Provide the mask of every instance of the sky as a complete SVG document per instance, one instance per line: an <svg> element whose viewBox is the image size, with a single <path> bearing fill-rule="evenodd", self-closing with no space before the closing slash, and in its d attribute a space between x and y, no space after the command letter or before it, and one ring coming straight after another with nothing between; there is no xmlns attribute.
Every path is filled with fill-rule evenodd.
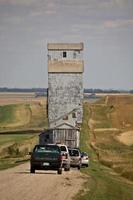
<svg viewBox="0 0 133 200"><path fill-rule="evenodd" d="M118 89L133 89L133 0L0 0L0 87L21 87L19 88L47 87L47 42L84 42L84 88Z"/></svg>

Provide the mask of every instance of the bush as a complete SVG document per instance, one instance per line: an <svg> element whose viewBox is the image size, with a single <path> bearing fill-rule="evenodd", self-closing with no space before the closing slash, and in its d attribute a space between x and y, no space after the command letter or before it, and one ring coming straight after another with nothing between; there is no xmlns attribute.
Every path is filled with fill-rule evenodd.
<svg viewBox="0 0 133 200"><path fill-rule="evenodd" d="M124 171L121 175L126 178L132 181L133 181L133 170L131 169L127 171Z"/></svg>
<svg viewBox="0 0 133 200"><path fill-rule="evenodd" d="M15 157L20 156L20 153L18 145L16 143L8 147L7 151L10 156Z"/></svg>

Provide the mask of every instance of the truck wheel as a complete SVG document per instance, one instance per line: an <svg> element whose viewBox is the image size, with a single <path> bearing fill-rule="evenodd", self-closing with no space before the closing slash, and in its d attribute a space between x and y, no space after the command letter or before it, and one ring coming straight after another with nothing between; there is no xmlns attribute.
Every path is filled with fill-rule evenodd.
<svg viewBox="0 0 133 200"><path fill-rule="evenodd" d="M31 167L30 169L30 173L35 173L35 168Z"/></svg>
<svg viewBox="0 0 133 200"><path fill-rule="evenodd" d="M57 172L58 174L62 174L62 168L59 168Z"/></svg>

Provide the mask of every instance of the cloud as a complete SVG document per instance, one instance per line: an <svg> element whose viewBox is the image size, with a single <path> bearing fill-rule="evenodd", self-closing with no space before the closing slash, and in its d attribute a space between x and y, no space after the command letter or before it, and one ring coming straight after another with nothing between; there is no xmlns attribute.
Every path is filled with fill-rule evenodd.
<svg viewBox="0 0 133 200"><path fill-rule="evenodd" d="M72 25L72 26L71 30L74 35L74 33L77 34L77 33L84 34L89 34L89 36L96 35L103 33L105 30L104 21L102 20L90 20L86 23L79 23Z"/></svg>
<svg viewBox="0 0 133 200"><path fill-rule="evenodd" d="M128 3L129 0L101 0L99 4L99 7L103 8L101 7L106 8L113 8L120 7L118 8L122 7L125 7ZM98 4L98 1L97 2Z"/></svg>
<svg viewBox="0 0 133 200"><path fill-rule="evenodd" d="M52 2L50 2L46 5L45 14L51 15L56 14L57 10L57 5Z"/></svg>
<svg viewBox="0 0 133 200"><path fill-rule="evenodd" d="M83 41L83 36L77 33L78 34L67 33L69 34L63 35L63 37L61 39L62 43L63 41L68 42L76 42Z"/></svg>
<svg viewBox="0 0 133 200"><path fill-rule="evenodd" d="M86 32L90 31L92 32L94 31L98 31L96 32L102 31L108 29L122 28L126 28L133 27L133 19L117 19L113 20L90 20L86 23L79 23L72 25L72 29L71 29L73 33L88 31Z"/></svg>
<svg viewBox="0 0 133 200"><path fill-rule="evenodd" d="M59 0L60 4L63 4L61 5L71 9L72 8L78 8L76 9L80 10L87 9L85 10L97 9L110 9L118 7L118 8L122 7L126 7L124 6L128 5L129 1L133 1L131 0L84 0L80 1L82 0L77 0L65 1Z"/></svg>
<svg viewBox="0 0 133 200"><path fill-rule="evenodd" d="M104 27L107 28L115 28L128 27L133 26L133 19L125 19L123 20L108 20L104 22Z"/></svg>
<svg viewBox="0 0 133 200"><path fill-rule="evenodd" d="M11 24L14 25L12 24L16 25L20 25L23 21L24 23L24 16L21 16L16 15L12 16L8 16L3 19L4 22L7 23Z"/></svg>
<svg viewBox="0 0 133 200"><path fill-rule="evenodd" d="M36 0L0 0L0 4L4 4L13 5L30 5L36 2Z"/></svg>
<svg viewBox="0 0 133 200"><path fill-rule="evenodd" d="M58 9L58 4L57 6L56 2L50 1L44 0L46 1L38 1L38 3L34 6L33 6L31 11L30 12L30 16L33 17L37 17L47 15L52 15L56 14Z"/></svg>

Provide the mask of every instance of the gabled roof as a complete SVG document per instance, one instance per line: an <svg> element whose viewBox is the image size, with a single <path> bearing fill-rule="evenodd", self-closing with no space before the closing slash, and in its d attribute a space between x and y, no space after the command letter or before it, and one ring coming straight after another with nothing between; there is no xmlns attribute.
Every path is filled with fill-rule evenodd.
<svg viewBox="0 0 133 200"><path fill-rule="evenodd" d="M53 128L54 129L59 129L63 126L65 125L70 129L77 129L78 131L78 128L76 128L72 125L68 123L64 122L64 123L58 125ZM66 129L66 128L65 127L65 129Z"/></svg>
<svg viewBox="0 0 133 200"><path fill-rule="evenodd" d="M67 113L52 121L50 121L50 123L54 123L60 120L61 119L63 119L63 117L66 117L64 116L69 115L73 112L77 110L79 110L79 108L74 108L74 109Z"/></svg>

